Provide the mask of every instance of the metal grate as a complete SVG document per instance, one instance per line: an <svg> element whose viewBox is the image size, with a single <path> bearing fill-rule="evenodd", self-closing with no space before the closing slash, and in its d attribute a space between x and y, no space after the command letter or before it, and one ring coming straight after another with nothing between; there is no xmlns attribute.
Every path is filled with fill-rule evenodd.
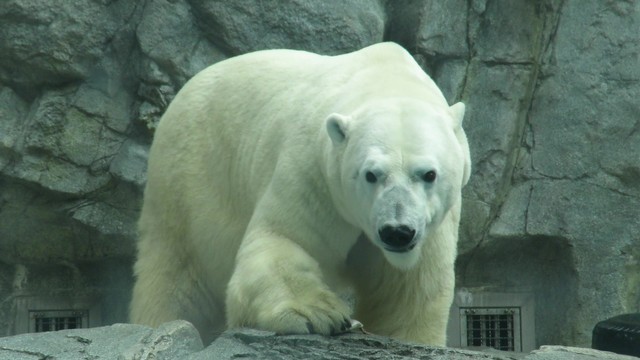
<svg viewBox="0 0 640 360"><path fill-rule="evenodd" d="M505 351L521 351L520 309L515 307L513 308L460 308L461 318L462 339L463 346L470 346L489 347Z"/></svg>
<svg viewBox="0 0 640 360"><path fill-rule="evenodd" d="M88 321L88 311L68 310L57 310L53 311L30 311L30 332L42 332L63 330L87 327Z"/></svg>

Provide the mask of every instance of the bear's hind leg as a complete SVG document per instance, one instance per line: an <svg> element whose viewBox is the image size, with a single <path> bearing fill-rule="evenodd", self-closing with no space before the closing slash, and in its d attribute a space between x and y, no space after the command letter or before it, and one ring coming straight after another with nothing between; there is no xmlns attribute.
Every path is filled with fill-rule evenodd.
<svg viewBox="0 0 640 360"><path fill-rule="evenodd" d="M205 344L209 343L224 330L225 322L223 304L212 299L193 265L185 257L181 257L179 252L172 251L170 247L164 247L159 244L151 244L143 237L140 243L139 257L134 267L136 281L133 290L130 312L130 322L156 327L165 322L181 319L191 322L198 330Z"/></svg>

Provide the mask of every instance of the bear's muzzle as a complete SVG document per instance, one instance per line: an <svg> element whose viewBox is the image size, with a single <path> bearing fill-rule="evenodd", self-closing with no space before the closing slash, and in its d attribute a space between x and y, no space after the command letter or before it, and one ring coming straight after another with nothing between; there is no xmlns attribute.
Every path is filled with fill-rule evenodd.
<svg viewBox="0 0 640 360"><path fill-rule="evenodd" d="M384 246L385 250L393 252L406 252L412 250L416 244L415 237L416 231L413 229L405 225L398 226L385 226L377 232Z"/></svg>

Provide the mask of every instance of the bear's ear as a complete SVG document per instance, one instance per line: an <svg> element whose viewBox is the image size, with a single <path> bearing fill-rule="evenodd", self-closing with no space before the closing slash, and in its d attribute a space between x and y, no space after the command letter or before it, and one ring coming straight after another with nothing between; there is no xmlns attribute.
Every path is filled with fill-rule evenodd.
<svg viewBox="0 0 640 360"><path fill-rule="evenodd" d="M464 156L463 173L462 186L466 185L470 177L471 173L471 162L468 141L463 129L462 124L465 112L465 106L462 102L458 102L450 107L450 111L455 123L455 129L454 131L461 147Z"/></svg>
<svg viewBox="0 0 640 360"><path fill-rule="evenodd" d="M461 127L462 125L463 120L465 112L465 107L464 103L460 102L458 102L450 107L450 111L453 118L456 126Z"/></svg>
<svg viewBox="0 0 640 360"><path fill-rule="evenodd" d="M336 113L334 113L329 115L325 121L328 134L332 141L334 145L337 145L343 143L347 137L347 133L348 123L351 118L347 116Z"/></svg>

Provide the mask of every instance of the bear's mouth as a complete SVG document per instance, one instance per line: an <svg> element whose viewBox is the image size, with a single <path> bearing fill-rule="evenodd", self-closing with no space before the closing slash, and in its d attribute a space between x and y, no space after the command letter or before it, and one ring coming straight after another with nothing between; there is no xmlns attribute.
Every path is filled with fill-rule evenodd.
<svg viewBox="0 0 640 360"><path fill-rule="evenodd" d="M384 249L387 251L397 253L403 253L408 252L414 249L416 245L416 242L413 242L408 245L403 247L398 247L384 246Z"/></svg>

